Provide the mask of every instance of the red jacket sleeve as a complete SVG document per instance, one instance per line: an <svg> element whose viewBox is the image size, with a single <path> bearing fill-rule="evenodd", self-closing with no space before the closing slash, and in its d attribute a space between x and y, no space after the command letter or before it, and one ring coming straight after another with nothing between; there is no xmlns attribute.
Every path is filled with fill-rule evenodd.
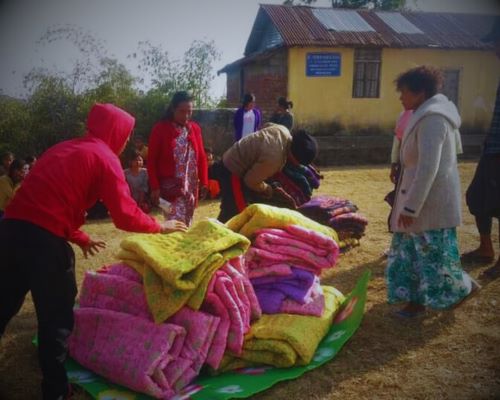
<svg viewBox="0 0 500 400"><path fill-rule="evenodd" d="M116 227L123 230L132 232L153 233L159 233L161 228L159 223L152 217L144 213L138 206L131 196L129 187L126 181L123 171L117 158L110 159L108 158L104 167L104 171L100 179L100 197L107 208Z"/></svg>
<svg viewBox="0 0 500 400"><path fill-rule="evenodd" d="M198 175L200 183L204 186L208 186L208 164L206 154L204 149L204 145L202 136L201 132L201 128L198 128L196 138L198 145L197 163L198 167Z"/></svg>
<svg viewBox="0 0 500 400"><path fill-rule="evenodd" d="M147 168L149 180L149 183L151 190L159 189L159 182L158 165L161 152L161 126L157 123L153 128L152 132L149 139L148 146L148 155Z"/></svg>
<svg viewBox="0 0 500 400"><path fill-rule="evenodd" d="M90 237L84 232L80 230L77 230L72 233L68 239L70 241L80 246L84 246L88 244L90 241Z"/></svg>

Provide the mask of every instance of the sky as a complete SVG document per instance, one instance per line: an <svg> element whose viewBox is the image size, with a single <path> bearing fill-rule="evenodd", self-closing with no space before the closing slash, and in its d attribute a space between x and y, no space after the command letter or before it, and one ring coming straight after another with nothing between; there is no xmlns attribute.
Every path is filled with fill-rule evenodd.
<svg viewBox="0 0 500 400"><path fill-rule="evenodd" d="M127 56L136 51L139 42L148 40L154 45L161 45L169 54L172 59L180 59L194 40L213 40L217 49L221 54L221 59L214 64L215 71L242 57L260 3L273 4L282 4L284 0L0 0L0 93L18 97L23 95L22 78L34 67L65 70L69 68L78 56L78 51L68 42L60 40L47 45L37 44L37 40L51 27L69 24L80 28L103 42L108 54L124 64L135 74L137 74ZM408 0L410 7L424 11L441 11L498 13L500 0ZM212 82L211 94L217 98L225 95L226 74L222 74ZM318 0L314 6L329 6L330 0Z"/></svg>

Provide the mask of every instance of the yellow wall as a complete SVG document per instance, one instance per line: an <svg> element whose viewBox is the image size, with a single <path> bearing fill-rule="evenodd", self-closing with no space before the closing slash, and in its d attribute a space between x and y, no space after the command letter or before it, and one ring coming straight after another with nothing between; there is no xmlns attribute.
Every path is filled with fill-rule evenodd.
<svg viewBox="0 0 500 400"><path fill-rule="evenodd" d="M380 98L352 98L354 50L350 48L290 48L289 53L288 97L294 102L293 112L299 124L323 122L330 122L335 119L347 126L352 125L366 126L375 125L391 130L402 107L393 82L399 73L418 65L427 64L442 68L460 69L459 95L459 109L464 123L480 127L487 127L491 118L497 84L500 77L500 63L493 52L428 49L382 49L380 92ZM341 53L341 77L306 77L305 59L308 52L324 52L327 51Z"/></svg>

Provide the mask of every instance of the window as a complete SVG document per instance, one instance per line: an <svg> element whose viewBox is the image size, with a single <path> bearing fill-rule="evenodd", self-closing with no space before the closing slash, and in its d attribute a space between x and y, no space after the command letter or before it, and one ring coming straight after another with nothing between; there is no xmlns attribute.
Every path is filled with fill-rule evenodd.
<svg viewBox="0 0 500 400"><path fill-rule="evenodd" d="M459 97L459 91L460 71L457 69L446 69L442 71L444 79L442 88L441 92L451 101L455 104L458 109L459 107L458 101Z"/></svg>
<svg viewBox="0 0 500 400"><path fill-rule="evenodd" d="M378 98L380 91L380 78L381 56L381 49L355 49L354 58L353 98Z"/></svg>

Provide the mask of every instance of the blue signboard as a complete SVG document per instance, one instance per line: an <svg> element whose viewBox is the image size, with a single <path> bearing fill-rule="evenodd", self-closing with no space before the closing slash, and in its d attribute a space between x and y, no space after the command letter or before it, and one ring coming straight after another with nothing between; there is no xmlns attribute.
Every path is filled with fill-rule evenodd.
<svg viewBox="0 0 500 400"><path fill-rule="evenodd" d="M323 77L340 76L341 72L341 57L340 53L323 52L321 53L307 53L306 58L306 76L311 77Z"/></svg>

